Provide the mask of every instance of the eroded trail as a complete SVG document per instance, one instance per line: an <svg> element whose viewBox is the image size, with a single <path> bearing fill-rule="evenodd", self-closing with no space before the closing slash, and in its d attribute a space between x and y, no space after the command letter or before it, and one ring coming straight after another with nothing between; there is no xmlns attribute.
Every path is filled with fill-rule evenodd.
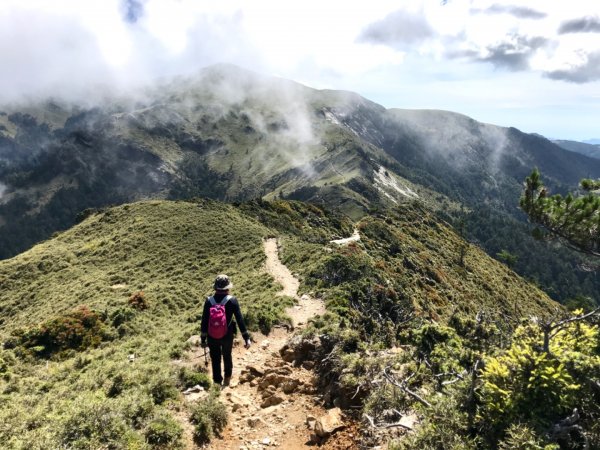
<svg viewBox="0 0 600 450"><path fill-rule="evenodd" d="M321 300L305 295L298 297L298 291L300 282L280 260L279 257L277 240L273 238L264 241L264 246L266 257L267 257L265 266L268 273L272 275L274 279L282 285L284 289L278 294L289 296L297 299L298 305L291 307L286 310L287 314L291 317L295 328L304 326L308 320L314 317L325 313L325 307Z"/></svg>
<svg viewBox="0 0 600 450"><path fill-rule="evenodd" d="M215 438L205 449L246 450L273 447L292 450L308 448L312 432L306 424L308 416L319 417L327 412L320 406L313 385L313 373L305 367L297 367L283 360L279 352L293 334L285 328L277 326L267 337L259 333L253 334L256 341L248 351L241 344L234 347L234 370L232 384L222 390L221 398L230 411L229 423L221 438ZM299 281L279 259L277 239L264 240L266 259L265 269L283 288L279 295L294 297L298 303L287 310L296 330L303 328L309 319L325 312L323 302L305 295L298 297ZM195 349L191 360L197 364L203 357L203 349ZM191 439L187 439L189 449L196 448Z"/></svg>

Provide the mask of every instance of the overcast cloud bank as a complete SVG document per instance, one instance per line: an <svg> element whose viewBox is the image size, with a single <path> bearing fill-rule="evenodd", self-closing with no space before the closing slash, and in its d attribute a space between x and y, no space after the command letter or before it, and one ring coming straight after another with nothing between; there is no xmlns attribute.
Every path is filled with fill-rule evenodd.
<svg viewBox="0 0 600 450"><path fill-rule="evenodd" d="M294 79L314 87L353 90L388 107L418 107L448 109L479 116L475 118L538 131L530 118L545 113L549 125L560 108L581 112L578 123L583 124L600 98L600 77L598 65L600 21L594 1L573 0L568 3L537 0L510 1L466 0L424 0L400 3L390 0L361 4L341 1L286 3L265 0L254 2L232 0L210 3L187 0L105 0L98 2L77 0L5 0L0 3L0 104L44 97L93 102L115 92L126 92L176 75L190 75L211 64L228 62L260 72ZM513 110L516 123L501 122L499 112Z"/></svg>

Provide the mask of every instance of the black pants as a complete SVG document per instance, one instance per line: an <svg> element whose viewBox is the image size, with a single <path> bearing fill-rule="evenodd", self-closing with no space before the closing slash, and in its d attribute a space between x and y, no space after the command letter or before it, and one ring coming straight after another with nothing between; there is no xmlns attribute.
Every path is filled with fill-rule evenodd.
<svg viewBox="0 0 600 450"><path fill-rule="evenodd" d="M231 377L233 369L232 355L233 339L233 333L228 333L223 339L214 339L209 336L207 340L212 366L212 370L213 382L220 384L223 380L221 368L221 358L223 359L224 367L224 377Z"/></svg>

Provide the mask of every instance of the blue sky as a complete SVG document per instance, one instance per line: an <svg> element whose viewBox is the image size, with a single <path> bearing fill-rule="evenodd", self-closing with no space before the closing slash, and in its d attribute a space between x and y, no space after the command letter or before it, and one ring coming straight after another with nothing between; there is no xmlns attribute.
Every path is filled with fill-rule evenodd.
<svg viewBox="0 0 600 450"><path fill-rule="evenodd" d="M257 0L222 0L218 2L199 0L1 0L0 5L0 103L51 96L77 100L115 89L128 89L151 82L157 78L191 74L205 66L224 61L263 73L292 79L312 87L352 90L387 107L446 109L466 114L480 121L509 126L555 138L582 140L600 136L600 2L587 0L552 2L537 0L504 1L472 0L429 0L354 2L331 0L292 2Z"/></svg>

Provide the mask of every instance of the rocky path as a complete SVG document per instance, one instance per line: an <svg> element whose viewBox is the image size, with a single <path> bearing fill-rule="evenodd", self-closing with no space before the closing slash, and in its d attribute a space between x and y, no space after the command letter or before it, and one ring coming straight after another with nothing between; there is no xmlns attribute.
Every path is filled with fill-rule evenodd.
<svg viewBox="0 0 600 450"><path fill-rule="evenodd" d="M292 335L286 328L276 327L267 337L255 333L256 342L247 351L241 344L234 347L234 372L231 385L222 389L221 398L229 410L229 423L221 438L216 438L205 448L213 450L240 450L263 449L271 447L289 450L304 449L311 445L316 428L340 426L339 410L326 411L320 404L313 385L313 372L306 367L297 367L283 360L279 351L288 341ZM276 239L264 240L264 249L267 257L265 269L283 288L279 294L296 298L297 304L286 311L292 319L295 330L302 329L310 318L325 312L323 302L305 295L298 297L299 281L279 259ZM191 357L192 362L198 363L203 357L203 349L196 349ZM339 446L334 442L329 442L326 448L351 448L352 444ZM188 435L188 450L196 448Z"/></svg>

